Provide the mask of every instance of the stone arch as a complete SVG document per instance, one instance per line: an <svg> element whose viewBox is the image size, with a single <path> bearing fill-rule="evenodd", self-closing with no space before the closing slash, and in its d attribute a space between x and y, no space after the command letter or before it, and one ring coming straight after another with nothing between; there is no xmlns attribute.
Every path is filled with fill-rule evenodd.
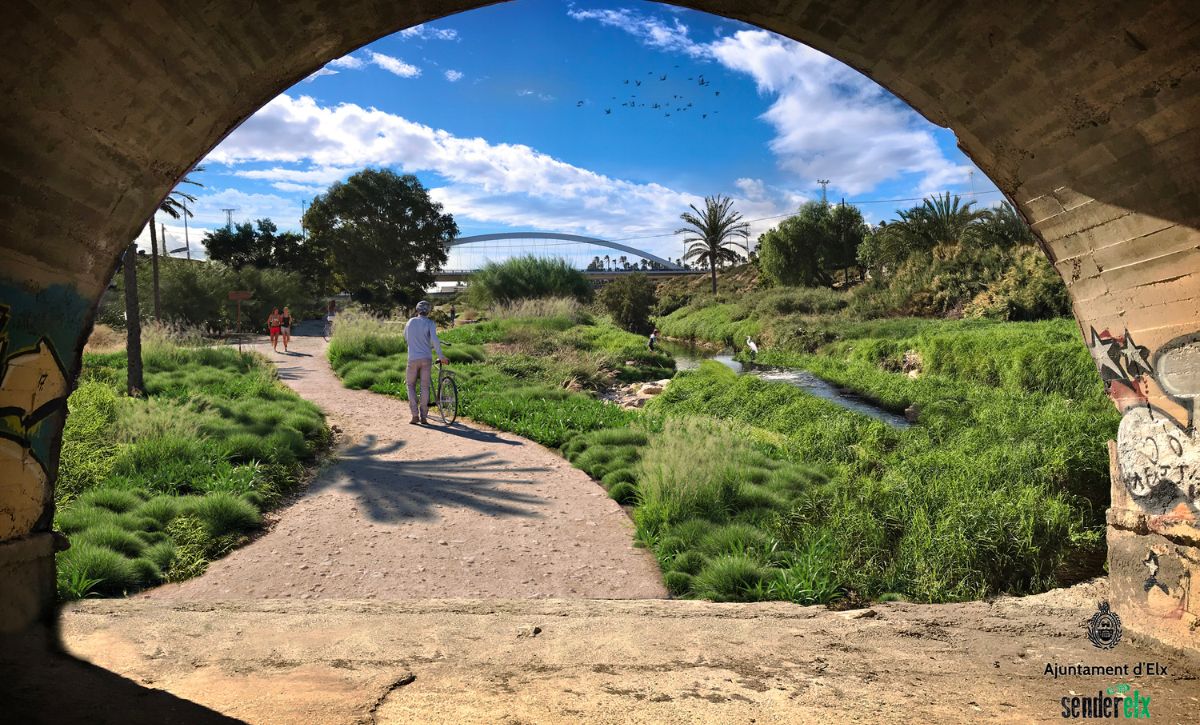
<svg viewBox="0 0 1200 725"><path fill-rule="evenodd" d="M1118 405L1128 411L1122 437L1170 435L1184 442L1188 465L1200 462L1189 425L1195 394L1200 394L1200 351L1191 340L1200 323L1200 63L1200 4L1167 1L957 3L950 0L784 0L689 0L678 4L735 18L804 42L857 68L905 100L933 122L954 129L963 149L1019 207L1069 286L1079 326ZM404 0L263 0L249 5L233 0L181 5L163 0L79 4L63 0L15 0L0 10L6 102L0 112L0 297L5 323L2 339L47 339L69 382L75 374L96 301L122 250L177 179L222 138L269 99L331 60L398 29L486 4L480 0L451 0L436 4ZM1140 448L1121 445L1114 448L1114 506L1110 514L1110 561L1116 602L1127 622L1193 647L1188 630L1200 605L1200 573L1183 555L1196 559L1196 484L1181 480L1165 514L1149 514L1121 478L1141 470ZM35 475L12 474L0 481L0 519L12 521L0 536L0 590L20 593L0 599L0 630L17 629L49 611L53 582L50 525L52 503ZM59 409L17 438L45 446L44 469L52 481L63 414ZM1168 601L1154 604L1142 592L1144 549L1156 546L1156 582L1170 581ZM42 392L18 385L19 375L0 389L0 408L26 409ZM33 443L0 452L0 471L26 471ZM1162 384L1154 365L1168 360L1172 378Z"/></svg>

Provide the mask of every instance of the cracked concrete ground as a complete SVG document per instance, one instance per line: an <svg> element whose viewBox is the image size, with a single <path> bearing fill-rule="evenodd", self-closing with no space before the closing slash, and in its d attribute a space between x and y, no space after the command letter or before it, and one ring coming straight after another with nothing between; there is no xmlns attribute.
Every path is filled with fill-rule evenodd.
<svg viewBox="0 0 1200 725"><path fill-rule="evenodd" d="M1155 722L1193 722L1200 707L1200 664L1128 634L1114 651L1096 650L1085 637L1085 624L1106 592L1102 581L1031 597L947 605L881 604L847 613L785 604L718 604L689 601L635 600L248 601L175 603L150 600L93 600L68 606L61 619L62 637L72 655L126 677L124 701L113 685L61 687L63 674L26 667L0 676L20 689L20 701L37 702L40 693L59 713L88 712L89 703L106 703L88 717L93 722L155 721L155 715L171 711L173 721L221 721L215 713L251 723L568 723L743 723L949 721L1061 721L1061 698L1126 682L1150 697ZM1133 664L1147 660L1167 666L1166 676L1055 678L1044 673L1046 664ZM206 709L186 712L146 707L161 691ZM122 708L125 702L142 703L139 717Z"/></svg>

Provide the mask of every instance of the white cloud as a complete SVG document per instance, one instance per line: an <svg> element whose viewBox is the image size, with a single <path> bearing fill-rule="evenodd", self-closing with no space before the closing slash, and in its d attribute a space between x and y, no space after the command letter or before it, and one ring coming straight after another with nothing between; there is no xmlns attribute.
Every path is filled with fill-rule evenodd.
<svg viewBox="0 0 1200 725"><path fill-rule="evenodd" d="M401 59L383 54L373 51L367 51L372 63L381 68L398 76L409 78L417 77L421 75L421 70L415 66L405 62Z"/></svg>
<svg viewBox="0 0 1200 725"><path fill-rule="evenodd" d="M455 70L447 70L443 73L446 79L451 82L455 82L463 78L465 76L462 72Z"/></svg>
<svg viewBox="0 0 1200 725"><path fill-rule="evenodd" d="M749 199L761 199L765 194L765 183L760 179L740 178L735 181L735 186Z"/></svg>
<svg viewBox="0 0 1200 725"><path fill-rule="evenodd" d="M645 15L629 9L580 10L573 8L568 11L569 16L577 20L593 20L607 26L618 28L634 36L644 44L650 47L666 51L679 52L695 57L702 57L707 55L705 48L690 39L688 27L677 18L671 18L668 22L650 15Z"/></svg>
<svg viewBox="0 0 1200 725"><path fill-rule="evenodd" d="M423 24L411 27L403 30L398 33L400 37L406 40L416 39L423 40L429 39L450 41L460 39L457 30L453 29L441 29L431 28Z"/></svg>
<svg viewBox="0 0 1200 725"><path fill-rule="evenodd" d="M338 71L324 67L319 69L304 79L304 82L311 82L319 77L338 74Z"/></svg>
<svg viewBox="0 0 1200 725"><path fill-rule="evenodd" d="M192 226L189 221L189 228L185 230L181 220L166 223L160 215L154 232L157 236L159 255L186 258L188 245L190 241L190 251L192 259L203 259L207 257L206 251L200 241L206 232L223 225L209 226ZM138 249L150 253L152 249L149 230L149 225L146 225L136 239ZM162 232L165 227L165 238Z"/></svg>
<svg viewBox="0 0 1200 725"><path fill-rule="evenodd" d="M220 163L277 162L276 168L235 170L235 175L277 183L327 184L365 166L390 166L407 173L435 173L446 183L430 191L454 216L480 223L583 233L612 238L677 228L679 214L691 204L703 204L703 197L653 183L638 183L614 178L570 164L523 145L490 142L481 138L464 138L377 109L348 104L324 107L308 96L293 97L285 94L276 98L238 128L212 152L208 161ZM737 207L749 219L795 209L795 195L762 186L754 199L737 199ZM254 216L275 216L280 213L259 212L283 201L223 198L221 205L255 209ZM646 243L671 249L679 245L670 238ZM284 200L293 207L292 217L299 215L297 202ZM772 225L774 221L756 226L756 233Z"/></svg>
<svg viewBox="0 0 1200 725"><path fill-rule="evenodd" d="M521 89L516 92L518 96L525 97L533 96L542 101L550 101L555 100L555 96L548 94L535 91L531 89Z"/></svg>
<svg viewBox="0 0 1200 725"><path fill-rule="evenodd" d="M793 174L798 184L809 185L819 178L831 178L833 186L851 195L871 191L884 181L911 174L919 176L918 187L923 193L966 181L970 165L950 162L938 146L928 123L910 108L869 79L840 62L806 46L762 30L741 30L708 43L698 43L689 38L687 26L675 18L664 20L630 10L568 10L569 15L578 20L591 20L627 32L649 47L715 61L730 70L752 77L760 92L776 97L762 118L776 129L770 148L781 168Z"/></svg>
<svg viewBox="0 0 1200 725"><path fill-rule="evenodd" d="M317 194L323 193L326 190L327 186L301 184L288 181L277 181L270 184L274 188L282 191L289 192Z"/></svg>
<svg viewBox="0 0 1200 725"><path fill-rule="evenodd" d="M329 62L327 65L335 68L348 69L360 69L365 65L364 61L351 55L347 55Z"/></svg>

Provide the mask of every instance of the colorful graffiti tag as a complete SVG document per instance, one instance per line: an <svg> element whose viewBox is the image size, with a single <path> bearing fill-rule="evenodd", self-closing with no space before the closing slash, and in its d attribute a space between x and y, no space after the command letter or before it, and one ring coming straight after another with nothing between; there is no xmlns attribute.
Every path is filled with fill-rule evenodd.
<svg viewBox="0 0 1200 725"><path fill-rule="evenodd" d="M60 351L74 348L87 304L72 288L57 286L33 292L0 284L0 541L28 531L45 515L52 493L54 443L64 419L71 378L70 369Z"/></svg>
<svg viewBox="0 0 1200 725"><path fill-rule="evenodd" d="M1127 329L1119 335L1091 328L1089 346L1107 393L1122 413L1116 443L1112 518L1124 531L1110 532L1110 568L1137 576L1139 565L1144 579L1138 587L1125 587L1119 579L1115 584L1126 606L1135 606L1161 620L1197 621L1194 607L1200 593L1193 581L1193 566L1176 539L1150 539L1128 547L1129 535L1153 534L1194 540L1200 513L1200 439L1195 430L1195 399L1200 396L1200 336L1192 335L1170 340L1153 351L1137 343Z"/></svg>
<svg viewBox="0 0 1200 725"><path fill-rule="evenodd" d="M1149 515L1178 517L1194 521L1200 498L1200 444L1194 432L1194 403L1200 392L1200 343L1193 337L1172 340L1153 353L1146 347L1138 344L1127 330L1120 335L1092 328L1089 347L1109 396L1123 413L1118 433L1118 461L1121 480L1136 505ZM1151 403L1154 385L1162 392L1158 404Z"/></svg>

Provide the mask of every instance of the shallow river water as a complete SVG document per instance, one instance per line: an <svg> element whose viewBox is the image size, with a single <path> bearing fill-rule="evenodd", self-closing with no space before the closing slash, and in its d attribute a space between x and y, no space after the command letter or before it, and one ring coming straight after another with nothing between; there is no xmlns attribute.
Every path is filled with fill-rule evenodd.
<svg viewBox="0 0 1200 725"><path fill-rule="evenodd" d="M790 384L816 396L834 403L851 411L866 415L896 427L907 427L911 425L904 416L892 413L839 388L805 370L744 364L735 359L732 351L726 350L714 353L698 347L672 342L664 342L658 347L674 356L678 370L688 370L697 368L703 360L713 360L721 363L740 375L745 374L753 375L767 381Z"/></svg>

